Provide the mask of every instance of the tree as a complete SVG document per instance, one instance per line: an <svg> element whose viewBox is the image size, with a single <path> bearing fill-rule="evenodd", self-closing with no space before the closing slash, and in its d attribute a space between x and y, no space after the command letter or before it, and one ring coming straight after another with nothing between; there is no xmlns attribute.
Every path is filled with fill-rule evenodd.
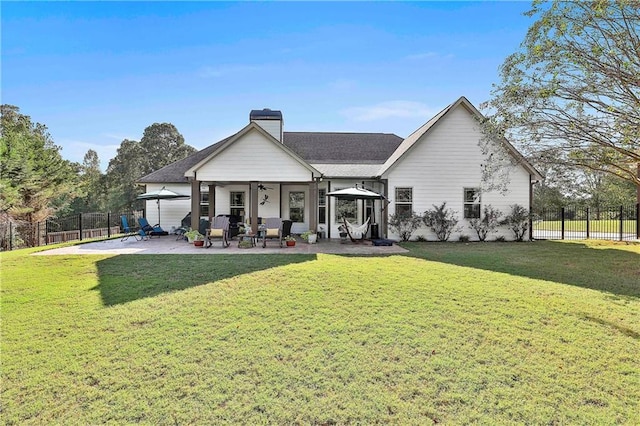
<svg viewBox="0 0 640 426"><path fill-rule="evenodd" d="M490 146L504 141L503 136L515 143L536 162L583 169L606 173L636 185L640 197L640 57L640 2L633 0L566 2L556 0L551 3L536 0L528 16L538 18L530 28L519 50L506 59L500 70L501 82L493 88L491 100L481 106L489 111L483 124L485 151L491 152Z"/></svg>
<svg viewBox="0 0 640 426"><path fill-rule="evenodd" d="M142 207L142 203L135 199L141 192L135 184L136 180L145 175L143 161L145 161L139 142L131 140L124 139L118 149L116 156L110 160L107 170L108 200L109 209L116 212L124 210L128 210Z"/></svg>
<svg viewBox="0 0 640 426"><path fill-rule="evenodd" d="M79 193L78 197L74 199L69 208L69 213L99 212L104 211L106 204L106 185L105 178L100 169L100 162L97 152L93 150L88 150L84 157L82 165L80 166L79 181Z"/></svg>
<svg viewBox="0 0 640 426"><path fill-rule="evenodd" d="M182 159L196 151L196 149L186 144L184 138L173 124L167 123L155 123L146 128L140 142L140 146L143 157L143 173L146 175L178 160Z"/></svg>
<svg viewBox="0 0 640 426"><path fill-rule="evenodd" d="M0 210L4 220L23 227L22 236L29 245L33 245L34 233L30 230L29 225L46 219L69 203L76 193L78 165L63 159L60 154L60 148L54 144L45 126L39 123L33 123L29 116L21 114L18 107L10 105L1 105L0 110L1 114L0 161Z"/></svg>
<svg viewBox="0 0 640 426"><path fill-rule="evenodd" d="M169 123L155 123L145 129L141 142L126 139L122 142L116 156L109 163L107 170L108 202L110 210L116 211L141 208L142 203L135 198L143 191L136 185L136 181L144 176L185 157L196 151L196 149L184 143L184 138L178 131L174 125Z"/></svg>

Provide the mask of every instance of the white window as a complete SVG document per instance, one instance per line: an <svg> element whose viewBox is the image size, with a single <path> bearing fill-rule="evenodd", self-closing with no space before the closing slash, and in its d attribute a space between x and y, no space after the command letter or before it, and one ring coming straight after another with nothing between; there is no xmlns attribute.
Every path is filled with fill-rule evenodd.
<svg viewBox="0 0 640 426"><path fill-rule="evenodd" d="M304 222L305 197L305 193L302 191L293 191L289 193L289 218L292 222L296 223L300 223Z"/></svg>
<svg viewBox="0 0 640 426"><path fill-rule="evenodd" d="M337 198L335 200L335 222L340 223L345 219L351 222L355 222L357 219L357 204L355 200L349 200ZM340 189L344 188L336 188L336 190Z"/></svg>
<svg viewBox="0 0 640 426"><path fill-rule="evenodd" d="M413 197L412 192L412 188L408 187L395 187L395 211L396 215L411 216L413 210L412 201Z"/></svg>
<svg viewBox="0 0 640 426"><path fill-rule="evenodd" d="M240 222L244 222L245 210L245 192L235 192L231 191L230 194L230 214L238 217Z"/></svg>
<svg viewBox="0 0 640 426"><path fill-rule="evenodd" d="M318 213L318 223L321 224L325 224L326 222L326 189L322 188L318 190L318 204L319 208Z"/></svg>
<svg viewBox="0 0 640 426"><path fill-rule="evenodd" d="M200 197L200 213L202 217L208 217L209 213L209 193L207 192L201 192Z"/></svg>
<svg viewBox="0 0 640 426"><path fill-rule="evenodd" d="M480 218L481 207L480 198L480 188L464 188L464 218L469 219Z"/></svg>

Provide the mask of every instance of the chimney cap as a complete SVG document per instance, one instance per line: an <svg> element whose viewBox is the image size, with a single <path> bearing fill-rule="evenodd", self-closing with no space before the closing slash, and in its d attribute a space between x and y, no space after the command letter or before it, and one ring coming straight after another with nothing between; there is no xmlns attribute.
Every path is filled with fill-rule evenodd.
<svg viewBox="0 0 640 426"><path fill-rule="evenodd" d="M272 110L268 108L265 108L261 110L252 110L250 113L250 120L282 120L282 115L281 111L277 110Z"/></svg>

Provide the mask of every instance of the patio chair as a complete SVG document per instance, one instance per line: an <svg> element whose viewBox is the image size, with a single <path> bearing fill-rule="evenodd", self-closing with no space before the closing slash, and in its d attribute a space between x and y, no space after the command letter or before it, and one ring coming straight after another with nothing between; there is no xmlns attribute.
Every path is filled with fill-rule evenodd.
<svg viewBox="0 0 640 426"><path fill-rule="evenodd" d="M155 236L168 235L168 232L164 231L158 224L151 226L146 218L141 217L137 219L140 226L140 230L144 233L144 236L148 237Z"/></svg>
<svg viewBox="0 0 640 426"><path fill-rule="evenodd" d="M125 234L121 240L122 241L126 241L129 237L133 236L136 240L136 241L140 241L143 237L139 234L138 230L135 229L129 226L127 216L125 215L121 215L121 220L122 230L124 234Z"/></svg>
<svg viewBox="0 0 640 426"><path fill-rule="evenodd" d="M283 222L281 218L266 218L264 225L265 225L265 229L262 236L262 247L265 248L266 246L267 239L277 239L281 248L283 247L283 241L282 222Z"/></svg>
<svg viewBox="0 0 640 426"><path fill-rule="evenodd" d="M344 227L351 241L355 243L359 242L364 241L368 231L369 226L370 218L367 219L364 224L360 225L355 225L348 222L344 217Z"/></svg>
<svg viewBox="0 0 640 426"><path fill-rule="evenodd" d="M227 248L230 244L229 239L229 217L219 216L213 219L213 223L207 234L207 243L206 248L210 248L213 244L213 240L217 239L221 239L223 248Z"/></svg>

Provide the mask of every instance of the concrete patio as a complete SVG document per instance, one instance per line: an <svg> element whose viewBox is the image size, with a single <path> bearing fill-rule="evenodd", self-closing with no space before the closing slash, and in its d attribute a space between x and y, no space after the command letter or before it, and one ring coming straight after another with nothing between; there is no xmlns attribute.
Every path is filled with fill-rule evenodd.
<svg viewBox="0 0 640 426"><path fill-rule="evenodd" d="M405 249L395 244L391 246L373 246L369 240L359 243L348 242L343 244L339 240L323 239L314 244L309 244L298 238L295 246L280 248L277 241L267 240L267 248L262 248L260 240L255 248L238 248L238 240L232 240L229 247L223 248L220 241L216 241L211 248L196 247L185 240L176 240L175 236L171 236L155 237L148 240L137 241L132 237L125 241L118 239L96 241L38 252L32 255L87 255L96 254L100 255L107 254L196 254L203 255L234 254L279 254L283 255L294 254L313 254L317 253L367 255L377 255L407 253Z"/></svg>

